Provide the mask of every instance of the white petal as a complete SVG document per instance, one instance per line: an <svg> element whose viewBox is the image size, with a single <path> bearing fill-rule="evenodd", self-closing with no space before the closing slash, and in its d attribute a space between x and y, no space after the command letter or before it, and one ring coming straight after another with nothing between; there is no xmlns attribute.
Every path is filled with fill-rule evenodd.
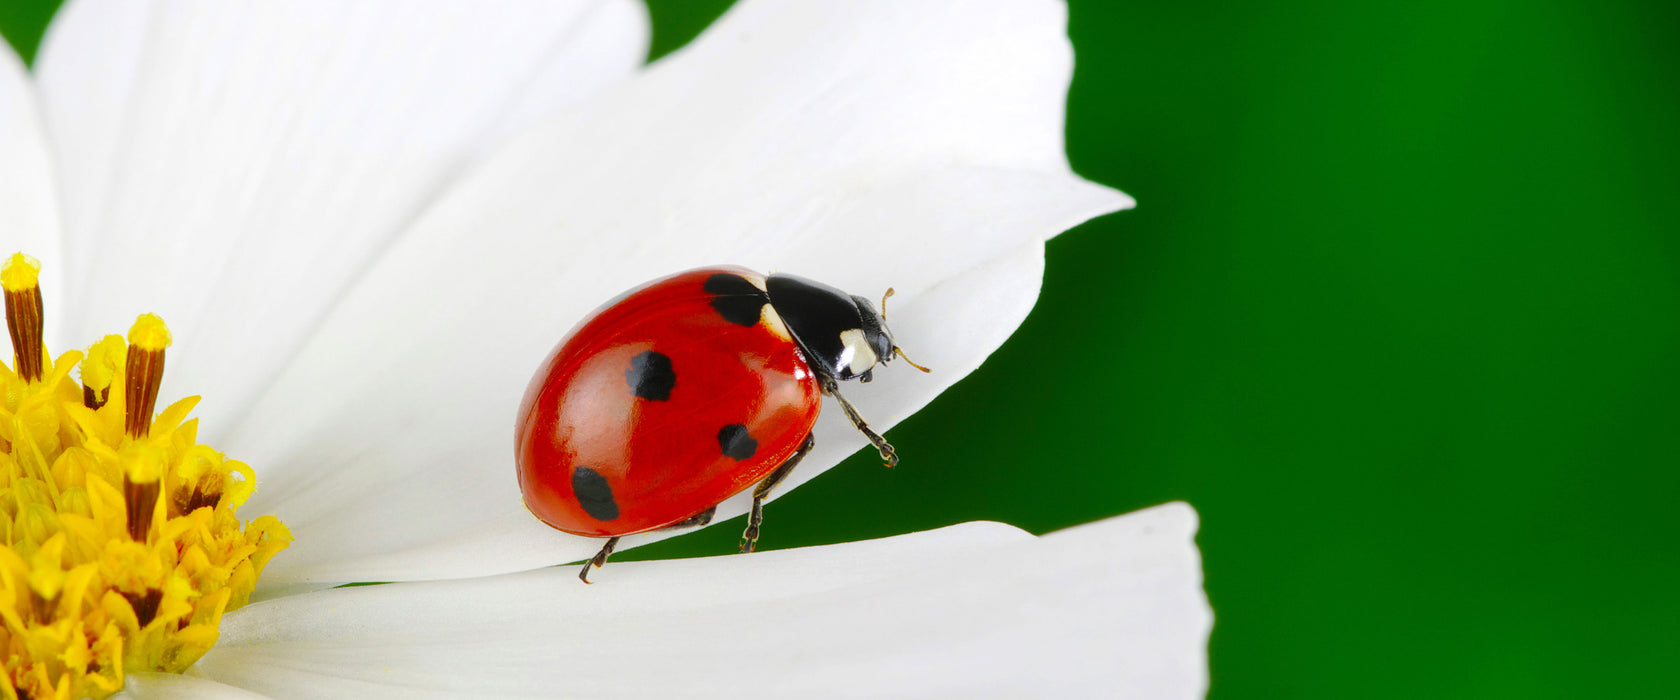
<svg viewBox="0 0 1680 700"><path fill-rule="evenodd" d="M512 474L512 460L498 449L511 431L511 415L505 424L479 426L476 443L438 451L438 435L396 443L390 449L398 464L413 468L407 473L361 461L285 491L272 508L258 500L246 506L252 512L278 512L297 536L295 544L271 563L260 585L263 598L340 581L418 580L515 571L589 557L602 545L600 540L565 535L540 523L523 508ZM891 367L871 385L849 386L846 392L878 429L886 430L974 368L1002 342L1031 309L1042 275L1042 244L1034 240L1017 252L943 284L892 309L894 323L906 329L898 339L937 371L927 376L903 366ZM817 448L773 495L779 495L821 473L867 443L835 406L829 405L816 426ZM751 495L744 492L719 505L718 521L746 512ZM621 550L684 532L658 532L624 538ZM900 445L906 468L914 468L913 449ZM959 338L961 342L932 342L941 338Z"/></svg>
<svg viewBox="0 0 1680 700"><path fill-rule="evenodd" d="M164 673L131 672L126 674L126 686L124 691L116 696L117 700L268 700L269 696L203 678Z"/></svg>
<svg viewBox="0 0 1680 700"><path fill-rule="evenodd" d="M479 144L481 153L487 153L513 136L538 123L562 108L581 103L600 92L621 82L644 63L651 38L648 10L641 0L603 0L577 10L581 14L564 37L558 40L510 101L500 108L494 128ZM542 11L552 11L547 4Z"/></svg>
<svg viewBox="0 0 1680 700"><path fill-rule="evenodd" d="M77 307L75 337L86 343L103 333L124 331L137 313L154 310L170 322L176 338L165 394L215 392L210 402L222 411L242 412L362 267L491 141L631 74L644 58L648 35L644 12L634 0L575 1L521 0L487 3L342 2L132 3L127 0L82 0L65 8L43 45L39 75L50 134L65 164L62 175L69 205L66 258L76 285L67 301Z"/></svg>
<svg viewBox="0 0 1680 700"><path fill-rule="evenodd" d="M0 262L19 250L37 259L43 264L42 278L47 344L52 352L71 349L59 344L62 297L57 296L63 285L59 215L52 165L41 123L35 91L20 59L8 46L0 46Z"/></svg>
<svg viewBox="0 0 1680 700"><path fill-rule="evenodd" d="M1201 697L1207 685L1206 644L1212 616L1201 588L1201 562L1193 542L1196 514L1185 504L1172 504L1034 539L997 524L971 524L913 535L836 546L688 560L610 564L583 587L569 567L484 579L337 589L256 604L226 616L219 644L193 672L279 697L593 697Z"/></svg>

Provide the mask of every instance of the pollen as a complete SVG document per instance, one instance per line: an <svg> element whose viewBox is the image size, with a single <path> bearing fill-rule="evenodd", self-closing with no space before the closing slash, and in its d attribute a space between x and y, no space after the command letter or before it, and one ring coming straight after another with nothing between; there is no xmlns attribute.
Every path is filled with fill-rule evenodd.
<svg viewBox="0 0 1680 700"><path fill-rule="evenodd" d="M289 530L272 515L241 522L235 512L255 491L253 469L197 441L198 419L188 417L200 398L185 398L154 414L170 334L161 318L142 314L127 335L106 335L85 352L69 351L53 358L45 349L38 262L17 253L0 270L15 362L0 366L0 574L0 698L56 699L105 698L121 690L127 671L184 672L216 643L222 614L246 604L266 563L292 541ZM80 384L70 376L79 368Z"/></svg>

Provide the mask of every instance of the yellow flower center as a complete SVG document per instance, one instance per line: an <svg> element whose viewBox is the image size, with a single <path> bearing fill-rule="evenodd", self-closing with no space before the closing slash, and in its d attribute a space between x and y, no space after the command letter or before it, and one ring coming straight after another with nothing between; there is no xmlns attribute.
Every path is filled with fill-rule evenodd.
<svg viewBox="0 0 1680 700"><path fill-rule="evenodd" d="M43 344L39 264L18 253L1 270L7 321L15 353L13 369L0 365L0 574L0 651L4 652L0 698L104 698L122 689L125 670L182 672L215 644L222 613L245 605L265 564L292 540L281 521L266 515L243 525L234 512L255 490L253 469L196 441L197 419L186 418L199 397L185 398L153 416L170 335L162 320L147 313L136 321L127 339L110 334L83 353L72 350L52 359ZM68 376L79 361L81 386Z"/></svg>

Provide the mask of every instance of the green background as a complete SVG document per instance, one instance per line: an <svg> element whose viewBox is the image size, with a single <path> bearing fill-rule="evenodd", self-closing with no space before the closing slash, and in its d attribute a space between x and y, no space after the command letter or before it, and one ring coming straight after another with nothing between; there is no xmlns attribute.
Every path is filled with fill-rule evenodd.
<svg viewBox="0 0 1680 700"><path fill-rule="evenodd" d="M1068 120L1068 154L1079 173L1135 195L1140 208L1089 223L1050 244L1043 299L1023 328L986 366L891 434L907 461L890 472L865 453L776 503L762 544L774 548L883 536L976 519L1000 519L1041 533L1181 498L1201 511L1207 589L1217 616L1211 649L1214 698L1281 697L1679 697L1680 532L1673 514L1680 449L1680 242L1680 2L1246 3L1214 10L1195 3L1072 2L1069 12L1077 59ZM690 39L728 3L654 1L656 56ZM28 56L53 5L3 0L0 28ZM732 523L634 553L673 556L730 552L740 528Z"/></svg>

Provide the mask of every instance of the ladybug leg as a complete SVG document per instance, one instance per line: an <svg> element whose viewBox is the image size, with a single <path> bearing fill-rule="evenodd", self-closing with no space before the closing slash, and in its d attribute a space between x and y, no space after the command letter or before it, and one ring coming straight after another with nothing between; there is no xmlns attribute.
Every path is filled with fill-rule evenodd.
<svg viewBox="0 0 1680 700"><path fill-rule="evenodd" d="M587 577L591 569L603 567L615 548L620 538L612 537L606 542L602 548L583 568L579 574L579 578L586 584L590 583ZM703 526L710 523L715 513L716 505L685 520L662 529L668 529Z"/></svg>
<svg viewBox="0 0 1680 700"><path fill-rule="evenodd" d="M595 568L601 568L606 562L608 558L612 553L620 538L616 536L609 538L600 551L588 562L584 566L580 572L579 577L585 584L589 584L588 575L592 567Z"/></svg>
<svg viewBox="0 0 1680 700"><path fill-rule="evenodd" d="M800 448L755 487L752 507L747 528L745 529L740 545L740 551L747 554L755 550L763 518L763 504L770 491L785 478L810 451L814 445L814 435L808 434Z"/></svg>
<svg viewBox="0 0 1680 700"><path fill-rule="evenodd" d="M871 429L852 404L845 399L838 391L838 381L830 377L824 379L822 388L824 393L831 395L840 403L844 412L855 428L861 432L878 450L887 467L895 467L898 462L898 458L894 449L883 437Z"/></svg>

